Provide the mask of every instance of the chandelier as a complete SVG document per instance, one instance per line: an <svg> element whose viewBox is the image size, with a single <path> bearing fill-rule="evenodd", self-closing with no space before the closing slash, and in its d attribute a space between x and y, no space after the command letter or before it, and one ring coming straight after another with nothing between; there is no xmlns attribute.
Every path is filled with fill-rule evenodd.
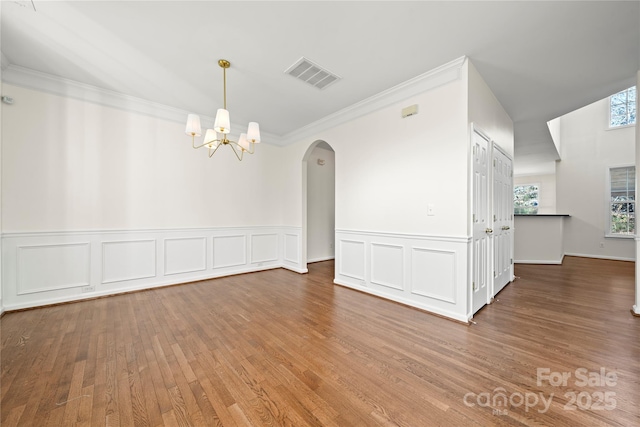
<svg viewBox="0 0 640 427"><path fill-rule="evenodd" d="M203 144L196 145L195 140L195 136L199 137L202 133L199 116L195 114L188 114L185 134L192 136L192 145L195 150L204 147L208 147L209 157L212 157L221 146L226 145L231 147L238 160L242 160L244 153L254 154L254 145L260 142L259 124L255 122L249 122L247 133L241 133L237 142L230 140L227 136L230 132L230 119L226 104L226 71L231 65L229 61L224 59L219 59L218 64L223 70L223 81L224 95L223 104L224 108L217 110L214 125L214 129L207 129L205 133Z"/></svg>

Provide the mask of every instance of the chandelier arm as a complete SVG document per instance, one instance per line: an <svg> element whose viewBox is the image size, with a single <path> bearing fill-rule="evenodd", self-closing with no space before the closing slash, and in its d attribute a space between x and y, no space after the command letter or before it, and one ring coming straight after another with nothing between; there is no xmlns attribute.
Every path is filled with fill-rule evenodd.
<svg viewBox="0 0 640 427"><path fill-rule="evenodd" d="M218 133L222 133L221 139L217 139L206 141L207 137L213 131L208 128L202 144L196 145L195 140L195 136L201 132L200 121L198 116L194 114L188 114L186 132L192 136L192 147L196 149L208 146L208 157L212 157L221 145L230 145L237 159L241 162L245 153L254 154L255 146L253 140L259 142L259 129L257 123L250 122L248 133L254 138L250 141L246 139L246 134L240 134L241 138L238 142L229 140L226 135L229 131L229 114L227 108L227 100L226 71L231 65L229 61L224 59L219 59L218 64L223 70L223 109L219 109L220 116L220 125L218 125L219 119L219 115L216 114L214 129L220 128ZM216 143L215 149L211 146ZM227 126L222 126L223 122Z"/></svg>
<svg viewBox="0 0 640 427"><path fill-rule="evenodd" d="M216 147L215 149L211 150L210 146L209 149L209 153L208 157L211 158L215 153L223 144L221 143L219 143Z"/></svg>
<svg viewBox="0 0 640 427"><path fill-rule="evenodd" d="M243 151L249 154L254 154L254 143L250 143L250 150L245 149L238 144L238 142L234 141L228 140L228 142L230 145L234 145L240 149L240 151Z"/></svg>
<svg viewBox="0 0 640 427"><path fill-rule="evenodd" d="M243 151L241 147L239 147L237 143L233 141L229 141L229 144L228 144L240 162L243 158ZM240 148L240 155L238 155L237 149L233 147L235 146Z"/></svg>
<svg viewBox="0 0 640 427"><path fill-rule="evenodd" d="M221 142L223 140L218 139L211 141L207 142L203 142L203 143L197 146L195 144L195 138L196 137L192 136L192 147L195 149L201 148L206 145L208 145L217 141Z"/></svg>

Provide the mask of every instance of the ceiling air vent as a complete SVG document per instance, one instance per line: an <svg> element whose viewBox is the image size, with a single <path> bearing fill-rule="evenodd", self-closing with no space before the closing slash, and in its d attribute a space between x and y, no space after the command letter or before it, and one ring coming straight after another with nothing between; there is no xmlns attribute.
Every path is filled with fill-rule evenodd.
<svg viewBox="0 0 640 427"><path fill-rule="evenodd" d="M306 83L319 89L323 89L332 84L340 79L340 77L307 59L302 57L286 70L284 72Z"/></svg>

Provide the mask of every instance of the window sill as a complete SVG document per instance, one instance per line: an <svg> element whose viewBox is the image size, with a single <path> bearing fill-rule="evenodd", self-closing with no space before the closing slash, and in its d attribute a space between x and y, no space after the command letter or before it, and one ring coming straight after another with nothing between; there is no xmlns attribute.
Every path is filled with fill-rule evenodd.
<svg viewBox="0 0 640 427"><path fill-rule="evenodd" d="M632 128L636 126L635 122L634 124L630 124L618 126L610 126L605 130L609 131L621 129Z"/></svg>
<svg viewBox="0 0 640 427"><path fill-rule="evenodd" d="M605 238L609 238L626 239L634 239L636 235L632 234L605 234Z"/></svg>

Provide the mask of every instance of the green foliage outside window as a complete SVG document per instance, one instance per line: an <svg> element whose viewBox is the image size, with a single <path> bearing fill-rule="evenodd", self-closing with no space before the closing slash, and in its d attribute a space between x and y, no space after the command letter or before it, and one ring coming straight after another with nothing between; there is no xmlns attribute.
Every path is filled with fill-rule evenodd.
<svg viewBox="0 0 640 427"><path fill-rule="evenodd" d="M629 167L610 168L610 234L625 234L630 235L635 233L635 167Z"/></svg>
<svg viewBox="0 0 640 427"><path fill-rule="evenodd" d="M537 185L522 185L514 187L514 214L538 214L538 206L539 190Z"/></svg>

